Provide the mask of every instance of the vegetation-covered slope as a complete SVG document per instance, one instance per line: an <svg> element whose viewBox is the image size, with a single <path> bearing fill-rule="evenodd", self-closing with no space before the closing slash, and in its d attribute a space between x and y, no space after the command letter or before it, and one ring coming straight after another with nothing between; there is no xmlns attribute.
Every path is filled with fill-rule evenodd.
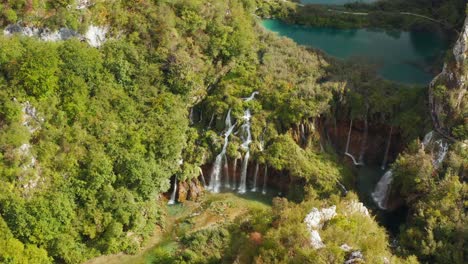
<svg viewBox="0 0 468 264"><path fill-rule="evenodd" d="M136 253L158 225L164 228L167 211L163 194L168 192L171 176L185 182L199 176L199 167L213 163L223 144L226 115L230 109L237 131L245 123L244 112L248 107L252 115L251 160L292 181L288 197L296 202L276 200L272 213L248 212L237 219L211 229L181 234L182 249L167 257L169 262L182 261L193 263L233 261L238 257L247 263L341 262L349 257L340 248L343 242L361 251L369 262L390 261L415 263L414 257L403 259L392 256L385 231L370 216L346 215L346 207L356 196L341 197L340 181L352 189L353 176L324 136L322 123L333 118L366 120L372 123L388 123L401 131L405 142L409 142L421 135L430 118L424 106L425 89L405 90L409 87L382 81L370 68L339 62L263 30L253 14L287 16L295 5L285 1L222 0L130 1L89 1L89 5L77 6L88 1L4 1L1 5L0 26L18 23L25 27L47 28L52 31L65 27L84 35L91 24L109 28L107 43L96 49L77 38L55 42L47 42L19 35L0 37L0 263L79 263L98 255L120 252ZM329 246L318 251L310 247L305 231L304 217L312 208L337 205L340 216L323 227L323 236ZM429 205L443 199L443 187L467 188L448 177L433 189L425 189L418 206L423 212L434 213ZM446 224L450 230L435 241L457 252L464 242L453 238L453 226L467 222L459 208L466 198L458 195L452 198L457 201L456 224ZM442 259L434 247L419 249L415 242L409 227L402 240L404 256L415 254L425 260ZM245 157L241 134L233 133L225 158L230 161ZM459 154L451 159L459 171L447 170L447 175L455 176L465 167L466 151L461 142ZM406 172L403 154L394 168L402 167L400 175L411 175L417 183L421 173ZM193 253L207 237L215 238L202 253ZM395 182L412 194L412 182L398 181L398 175ZM249 237L254 232L260 233L264 243ZM255 91L259 93L254 100L244 100ZM310 128L306 134L300 131L300 126ZM425 223L419 226L432 228L434 223ZM452 259L459 262L463 256L456 255Z"/></svg>

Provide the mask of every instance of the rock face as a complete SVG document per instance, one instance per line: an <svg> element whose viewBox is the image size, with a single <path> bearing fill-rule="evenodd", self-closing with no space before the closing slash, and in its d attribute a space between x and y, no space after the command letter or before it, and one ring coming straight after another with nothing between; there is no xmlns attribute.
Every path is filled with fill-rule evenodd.
<svg viewBox="0 0 468 264"><path fill-rule="evenodd" d="M177 197L178 202L182 203L188 200L193 201L194 201L203 194L204 189L202 184L200 183L198 179L192 179L187 181L181 182L178 183L178 187L177 191L178 193Z"/></svg>
<svg viewBox="0 0 468 264"><path fill-rule="evenodd" d="M90 46L94 47L98 47L102 45L106 40L106 36L108 32L108 27L103 27L91 25L88 29L84 36L70 29L66 28L62 28L57 31L52 31L47 28L40 28L25 26L18 24L13 24L7 26L4 30L4 36L11 36L15 34L19 34L28 37L34 37L38 38L43 41L52 41L50 42L63 41L72 38L78 38L87 42Z"/></svg>
<svg viewBox="0 0 468 264"><path fill-rule="evenodd" d="M318 229L322 228L324 222L331 220L336 214L336 207L335 205L328 208L323 208L320 210L316 208L313 208L304 220L310 233L310 242L312 247L316 249L321 248L325 246L322 241L319 233Z"/></svg>
<svg viewBox="0 0 468 264"><path fill-rule="evenodd" d="M466 121L465 119L468 113L468 100L467 96L468 80L468 67L467 63L468 49L468 19L467 17L460 35L453 49L452 53L453 57L449 58L446 62L441 73L431 82L429 92L429 101L431 109L431 115L435 130L450 139L453 135L451 129L458 126L463 125Z"/></svg>

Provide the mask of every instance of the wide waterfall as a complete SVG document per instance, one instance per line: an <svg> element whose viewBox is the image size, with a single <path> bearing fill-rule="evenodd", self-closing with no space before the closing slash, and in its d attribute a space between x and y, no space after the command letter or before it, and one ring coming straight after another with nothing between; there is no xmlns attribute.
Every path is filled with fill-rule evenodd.
<svg viewBox="0 0 468 264"><path fill-rule="evenodd" d="M173 191L171 195L170 200L168 202L169 205L171 205L175 204L176 195L177 191L177 178L175 178L174 184Z"/></svg>
<svg viewBox="0 0 468 264"><path fill-rule="evenodd" d="M251 124L250 122L251 118L251 114L249 109L247 109L244 113L243 120L244 118L244 123L242 126L242 135L241 135L243 142L241 146L242 148L246 150L246 153L244 157L242 165L242 169L240 183L238 192L241 193L245 193L246 191L246 183L247 173L248 163L250 155L250 151L249 147L252 140L250 126L251 128Z"/></svg>
<svg viewBox="0 0 468 264"><path fill-rule="evenodd" d="M236 124L232 125L231 120L231 110L230 108L226 117L225 124L227 130L224 135L224 144L222 150L217 156L215 160L214 166L211 174L210 181L208 188L211 191L216 193L220 191L221 183L222 165L224 156L225 156L227 148L229 141L229 137L233 131L235 125Z"/></svg>
<svg viewBox="0 0 468 264"><path fill-rule="evenodd" d="M378 183L375 190L372 194L372 198L381 209L386 209L386 205L387 197L393 178L393 174L392 170L388 170L381 178Z"/></svg>

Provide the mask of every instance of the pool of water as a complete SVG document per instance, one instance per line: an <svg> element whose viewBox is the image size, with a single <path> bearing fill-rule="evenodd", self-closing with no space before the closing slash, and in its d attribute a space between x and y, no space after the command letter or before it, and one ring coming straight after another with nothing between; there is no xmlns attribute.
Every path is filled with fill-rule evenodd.
<svg viewBox="0 0 468 264"><path fill-rule="evenodd" d="M279 35L289 37L299 44L317 48L334 57L345 59L361 59L376 65L378 73L384 78L390 80L402 83L413 84L426 84L430 82L434 76L430 71L436 62L445 52L448 48L448 40L441 34L430 32L423 32L419 31L411 32L400 31L396 32L389 32L381 30L361 29L343 29L312 27L289 24L273 19L267 19L262 22L263 26L270 31L277 32Z"/></svg>

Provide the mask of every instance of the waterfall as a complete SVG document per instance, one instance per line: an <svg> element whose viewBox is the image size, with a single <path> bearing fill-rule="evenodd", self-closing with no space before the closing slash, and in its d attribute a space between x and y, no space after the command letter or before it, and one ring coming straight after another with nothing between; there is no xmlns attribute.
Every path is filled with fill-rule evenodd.
<svg viewBox="0 0 468 264"><path fill-rule="evenodd" d="M381 209L386 209L387 195L388 197L389 189L390 189L393 178L393 174L392 170L388 170L381 178L378 183L376 187L374 192L372 194L372 198Z"/></svg>
<svg viewBox="0 0 468 264"><path fill-rule="evenodd" d="M231 185L232 190L235 190L236 188L236 181L237 163L238 159L236 157L233 164L233 174L232 187Z"/></svg>
<svg viewBox="0 0 468 264"><path fill-rule="evenodd" d="M449 144L445 142L441 139L434 141L438 148L438 151L433 161L433 165L436 169L441 165L445 158L449 148Z"/></svg>
<svg viewBox="0 0 468 264"><path fill-rule="evenodd" d="M267 171L267 166L265 163L264 175L263 184L262 193L264 196L267 192L266 188L267 186L267 180L268 176Z"/></svg>
<svg viewBox="0 0 468 264"><path fill-rule="evenodd" d="M345 156L347 156L351 158L355 166L363 165L363 163L361 162L357 162L353 155L348 152L349 151L349 147L351 136L351 134L353 121L351 118L351 120L348 133L347 142L345 152Z"/></svg>
<svg viewBox="0 0 468 264"><path fill-rule="evenodd" d="M351 137L351 133L352 129L353 119L351 119L348 133L346 146L345 151L345 153L348 153L349 149L349 146Z"/></svg>
<svg viewBox="0 0 468 264"><path fill-rule="evenodd" d="M302 122L300 125L300 134L301 134L300 136L303 143L304 145L306 142L306 138L304 125Z"/></svg>
<svg viewBox="0 0 468 264"><path fill-rule="evenodd" d="M227 130L224 135L224 144L221 152L217 155L211 175L208 189L213 192L219 192L221 185L221 177L222 165L223 159L225 155L229 141L229 137L231 134L235 126L231 124L231 109L229 109L225 122L226 128Z"/></svg>
<svg viewBox="0 0 468 264"><path fill-rule="evenodd" d="M238 192L241 193L245 193L246 191L246 182L247 174L248 162L250 155L249 144L250 146L251 140L250 122L251 116L250 111L248 108L244 113L243 119L245 120L244 124L242 126L242 138L243 142L241 146L242 148L246 150L246 153L243 160L242 165L241 179L240 180L239 188Z"/></svg>
<svg viewBox="0 0 468 264"><path fill-rule="evenodd" d="M258 161L256 164L254 175L253 188L251 190L252 192L256 192L257 188L256 189L257 184L257 180L259 167Z"/></svg>
<svg viewBox="0 0 468 264"><path fill-rule="evenodd" d="M228 162L227 157L228 156L224 155L224 166L225 180L224 187L226 188L230 188L230 183L229 170L229 166Z"/></svg>
<svg viewBox="0 0 468 264"><path fill-rule="evenodd" d="M214 113L213 113L209 122L208 127L209 128L211 128L212 123L214 119Z"/></svg>
<svg viewBox="0 0 468 264"><path fill-rule="evenodd" d="M202 180L202 183L205 189L207 187L204 175L202 170L199 166L200 175Z"/></svg>
<svg viewBox="0 0 468 264"><path fill-rule="evenodd" d="M191 125L195 124L194 123L193 118L193 108L190 108L189 118L190 124Z"/></svg>
<svg viewBox="0 0 468 264"><path fill-rule="evenodd" d="M345 195L348 193L348 192L345 186L339 181L337 181L337 183L343 191Z"/></svg>
<svg viewBox="0 0 468 264"><path fill-rule="evenodd" d="M429 144L432 139L433 135L433 131L431 131L425 135L422 143L425 148L428 144Z"/></svg>
<svg viewBox="0 0 468 264"><path fill-rule="evenodd" d="M259 94L259 93L258 91L254 91L249 97L245 98L243 98L245 102L251 101L254 100L255 95Z"/></svg>
<svg viewBox="0 0 468 264"><path fill-rule="evenodd" d="M175 202L176 197L177 187L177 178L175 178L174 184L173 191L172 193L169 201L168 204L171 205L175 204L176 200Z"/></svg>
<svg viewBox="0 0 468 264"><path fill-rule="evenodd" d="M386 148L384 155L383 161L381 167L382 170L385 170L387 162L389 149L390 149L391 138L393 129L393 125L392 127L391 125L390 130L388 137Z"/></svg>

